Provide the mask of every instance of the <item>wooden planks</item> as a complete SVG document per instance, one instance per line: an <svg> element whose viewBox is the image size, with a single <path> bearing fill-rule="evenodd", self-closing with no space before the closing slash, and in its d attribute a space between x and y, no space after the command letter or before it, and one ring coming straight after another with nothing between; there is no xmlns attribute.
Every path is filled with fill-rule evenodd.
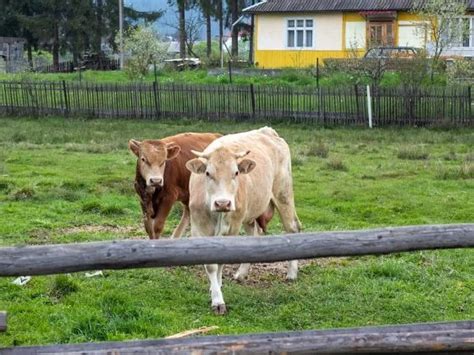
<svg viewBox="0 0 474 355"><path fill-rule="evenodd" d="M458 225L433 225L376 229L356 231L306 233L268 237L211 237L203 238L147 240L123 240L111 242L100 242L0 248L0 276L42 275L102 269L117 269L196 265L215 263L219 264L268 262L336 256L375 255L420 250L448 248L474 248L474 224L460 224Z"/></svg>
<svg viewBox="0 0 474 355"><path fill-rule="evenodd" d="M418 353L441 354L472 354L474 350L474 322L470 321L460 322L417 324L392 326L323 330L241 335L237 336L212 336L178 339L171 339L119 342L91 343L67 345L59 345L0 349L1 355L66 354L92 354L96 355L115 354L202 354L279 354L283 353L300 354L365 354L369 353L386 354L409 354Z"/></svg>
<svg viewBox="0 0 474 355"><path fill-rule="evenodd" d="M255 85L213 85L138 83L116 84L56 82L13 82L1 81L0 86L0 113L11 115L22 115L65 114L72 116L146 118L184 118L214 120L261 120L273 122L286 121L299 123L322 124L330 126L343 125L367 125L366 89L362 86L315 87ZM373 87L374 126L402 125L407 126L427 126L431 125L470 126L474 125L474 118L472 114L472 93L469 87L424 88L417 86L395 88Z"/></svg>
<svg viewBox="0 0 474 355"><path fill-rule="evenodd" d="M7 312L3 311L0 311L0 332L3 332L7 330Z"/></svg>

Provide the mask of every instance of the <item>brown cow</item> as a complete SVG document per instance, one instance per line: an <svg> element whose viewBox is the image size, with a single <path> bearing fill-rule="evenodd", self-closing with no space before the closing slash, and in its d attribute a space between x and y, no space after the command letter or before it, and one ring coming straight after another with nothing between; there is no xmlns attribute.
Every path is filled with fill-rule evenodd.
<svg viewBox="0 0 474 355"><path fill-rule="evenodd" d="M159 238L163 230L165 221L172 207L177 200L183 204L183 213L180 223L173 232L172 237L181 237L189 223L189 186L190 172L185 166L186 162L195 157L190 150L202 151L213 141L222 135L211 133L185 133L157 140L145 140L141 142L133 139L128 142L129 148L138 158L136 167L135 190L140 197L140 201L144 217L144 223L146 231L151 239Z"/></svg>

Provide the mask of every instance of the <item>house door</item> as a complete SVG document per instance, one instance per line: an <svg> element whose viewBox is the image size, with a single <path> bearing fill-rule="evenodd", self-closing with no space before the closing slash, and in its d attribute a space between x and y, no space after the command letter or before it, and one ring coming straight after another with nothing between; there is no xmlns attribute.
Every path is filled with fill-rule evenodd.
<svg viewBox="0 0 474 355"><path fill-rule="evenodd" d="M367 37L369 42L368 44L368 48L378 47L383 46L395 46L394 33L394 26L393 22L369 22L368 27L368 35Z"/></svg>

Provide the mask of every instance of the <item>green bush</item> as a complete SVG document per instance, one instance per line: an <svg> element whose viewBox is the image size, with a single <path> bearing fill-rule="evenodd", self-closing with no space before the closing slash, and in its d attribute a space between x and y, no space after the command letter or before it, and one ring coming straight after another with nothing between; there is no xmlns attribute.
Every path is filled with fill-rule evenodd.
<svg viewBox="0 0 474 355"><path fill-rule="evenodd" d="M474 82L474 60L462 59L457 59L448 65L446 72L447 76L448 83L454 85L464 84L468 85L472 85Z"/></svg>
<svg viewBox="0 0 474 355"><path fill-rule="evenodd" d="M324 142L320 141L321 142L314 142L309 146L307 151L306 154L308 156L314 156L322 158L327 158L329 153L329 148Z"/></svg>
<svg viewBox="0 0 474 355"><path fill-rule="evenodd" d="M429 158L429 153L425 150L416 146L408 146L406 147L401 147L398 151L397 156L399 159L410 160L425 160Z"/></svg>
<svg viewBox="0 0 474 355"><path fill-rule="evenodd" d="M340 171L347 171L348 169L345 163L339 158L333 157L327 162L326 167L331 170Z"/></svg>

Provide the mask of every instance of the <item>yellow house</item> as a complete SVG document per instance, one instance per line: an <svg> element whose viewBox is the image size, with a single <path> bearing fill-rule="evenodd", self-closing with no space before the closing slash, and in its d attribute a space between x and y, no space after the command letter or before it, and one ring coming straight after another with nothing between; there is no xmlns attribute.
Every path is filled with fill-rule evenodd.
<svg viewBox="0 0 474 355"><path fill-rule="evenodd" d="M414 0L268 0L243 9L244 14L254 15L254 63L262 68L305 67L315 65L318 58L322 63L327 58L346 58L352 53L362 53L368 48L376 46L405 46L423 48L427 46L427 36L421 19L411 12ZM474 52L474 33L470 39L469 45ZM472 31L474 28L474 19L470 19Z"/></svg>

